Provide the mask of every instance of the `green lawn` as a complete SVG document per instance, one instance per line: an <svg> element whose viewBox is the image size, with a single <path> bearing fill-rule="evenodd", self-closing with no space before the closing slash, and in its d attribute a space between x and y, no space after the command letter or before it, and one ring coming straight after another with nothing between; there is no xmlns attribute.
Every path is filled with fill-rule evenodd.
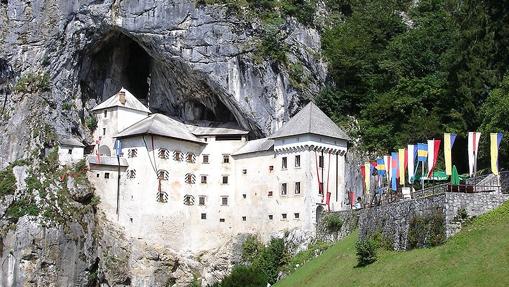
<svg viewBox="0 0 509 287"><path fill-rule="evenodd" d="M426 249L418 249L406 252L379 251L377 261L369 266L356 268L355 243L359 234L355 233L325 251L322 255L309 262L280 282L275 286L392 286L509 286L509 202L496 210L478 218L459 233L442 246Z"/></svg>

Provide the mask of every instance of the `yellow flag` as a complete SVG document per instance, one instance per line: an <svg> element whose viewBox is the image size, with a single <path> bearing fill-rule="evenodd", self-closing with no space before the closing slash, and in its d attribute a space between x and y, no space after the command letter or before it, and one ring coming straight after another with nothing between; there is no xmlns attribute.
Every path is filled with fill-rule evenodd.
<svg viewBox="0 0 509 287"><path fill-rule="evenodd" d="M493 174L497 175L499 174L498 167L498 151L500 143L502 139L502 133L491 133L490 136L490 149L491 163L491 167Z"/></svg>
<svg viewBox="0 0 509 287"><path fill-rule="evenodd" d="M399 168L399 176L400 184L404 186L405 184L405 149L400 149L398 150Z"/></svg>
<svg viewBox="0 0 509 287"><path fill-rule="evenodd" d="M365 179L366 193L369 194L370 192L370 185L371 169L371 165L368 161L366 164L365 162Z"/></svg>

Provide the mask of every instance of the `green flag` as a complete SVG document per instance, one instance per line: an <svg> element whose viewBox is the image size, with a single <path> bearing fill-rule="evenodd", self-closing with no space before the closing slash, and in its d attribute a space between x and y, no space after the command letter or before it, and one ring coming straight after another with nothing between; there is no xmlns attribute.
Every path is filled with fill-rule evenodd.
<svg viewBox="0 0 509 287"><path fill-rule="evenodd" d="M455 165L453 165L452 173L451 178L451 184L455 186L459 185L460 183L460 178Z"/></svg>

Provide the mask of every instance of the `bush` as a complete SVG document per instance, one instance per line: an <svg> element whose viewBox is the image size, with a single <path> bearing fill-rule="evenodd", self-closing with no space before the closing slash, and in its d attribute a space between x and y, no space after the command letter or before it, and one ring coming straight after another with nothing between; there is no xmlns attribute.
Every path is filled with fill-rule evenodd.
<svg viewBox="0 0 509 287"><path fill-rule="evenodd" d="M1 171L0 172L0 195L3 196L9 194L13 194L16 190L16 179L14 175L12 166L8 166L7 168Z"/></svg>
<svg viewBox="0 0 509 287"><path fill-rule="evenodd" d="M86 118L85 123L89 130L94 131L97 127L97 120L94 116L90 116Z"/></svg>
<svg viewBox="0 0 509 287"><path fill-rule="evenodd" d="M268 280L268 283L273 284L277 281L278 274L281 267L285 265L289 261L288 258L289 256L283 239L272 238L268 246L264 248L257 259L253 262L253 266L257 269L264 273Z"/></svg>
<svg viewBox="0 0 509 287"><path fill-rule="evenodd" d="M10 205L7 210L6 213L8 216L16 221L23 216L28 215L33 216L37 216L39 213L39 209L36 204L31 200L33 199L25 198L21 198Z"/></svg>
<svg viewBox="0 0 509 287"><path fill-rule="evenodd" d="M247 263L247 262L251 263L255 261L255 260L263 249L264 248L263 244L259 241L257 237L253 235L249 235L243 243L242 246L242 260Z"/></svg>
<svg viewBox="0 0 509 287"><path fill-rule="evenodd" d="M50 87L50 79L48 73L27 73L22 76L16 83L13 90L17 93L29 93L49 91Z"/></svg>
<svg viewBox="0 0 509 287"><path fill-rule="evenodd" d="M267 286L267 278L265 274L259 270L254 268L251 266L247 266L237 265L233 270L231 274L225 278L224 278L222 282L213 286L224 287L237 287L241 286L246 287L263 287Z"/></svg>
<svg viewBox="0 0 509 287"><path fill-rule="evenodd" d="M343 224L343 222L337 213L328 213L323 217L323 221L326 228L328 232L333 233L339 232L340 231Z"/></svg>
<svg viewBox="0 0 509 287"><path fill-rule="evenodd" d="M376 249L376 245L374 241L369 239L367 240L361 240L357 241L356 246L356 253L358 261L358 266L365 266L370 264L376 261L377 259Z"/></svg>
<svg viewBox="0 0 509 287"><path fill-rule="evenodd" d="M445 242L445 216L441 210L437 210L432 213L433 214L422 216L417 215L412 218L410 222L408 234L408 248L411 249L416 248L431 247L439 245Z"/></svg>

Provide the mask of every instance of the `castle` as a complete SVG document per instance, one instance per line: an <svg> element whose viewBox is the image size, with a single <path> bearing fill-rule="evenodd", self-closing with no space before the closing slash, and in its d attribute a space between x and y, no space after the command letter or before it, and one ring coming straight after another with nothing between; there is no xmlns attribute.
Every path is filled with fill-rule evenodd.
<svg viewBox="0 0 509 287"><path fill-rule="evenodd" d="M349 137L313 103L308 104L271 136L254 140L248 140L249 132L232 123L201 122L185 123L161 114L151 114L150 110L126 90L122 90L94 108L92 112L97 120L97 127L93 135L96 140L96 153L87 157L89 168L89 177L101 199L100 205L109 220L119 223L125 230L127 235L151 242L165 243L176 249L197 252L221 246L232 236L243 233L258 234L264 241L276 233L297 228L314 235L316 222L324 210L335 211L350 208L345 190L345 158Z"/></svg>

